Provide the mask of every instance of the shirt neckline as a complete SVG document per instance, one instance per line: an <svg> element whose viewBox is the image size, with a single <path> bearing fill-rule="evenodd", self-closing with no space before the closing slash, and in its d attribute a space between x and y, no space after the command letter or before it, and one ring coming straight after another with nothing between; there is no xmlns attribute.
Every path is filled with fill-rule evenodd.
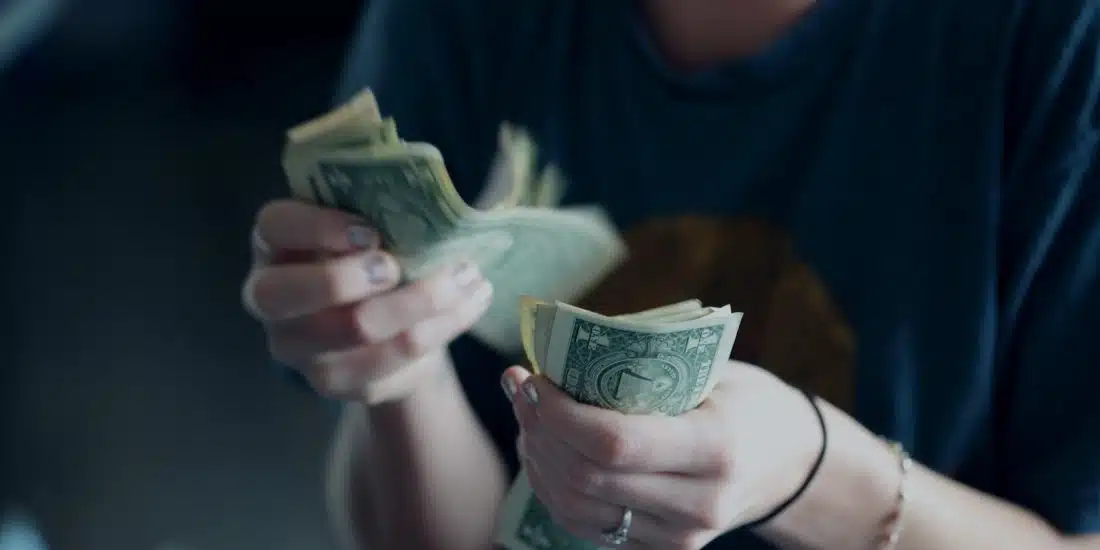
<svg viewBox="0 0 1100 550"><path fill-rule="evenodd" d="M658 80L662 81L672 92L696 97L764 92L792 82L820 75L829 70L835 61L853 44L858 31L865 22L864 15L869 4L868 0L820 0L797 22L780 37L758 54L726 62L714 68L690 73L672 68L658 48L653 31L637 0L622 3L629 11L621 20L626 21L635 52Z"/></svg>

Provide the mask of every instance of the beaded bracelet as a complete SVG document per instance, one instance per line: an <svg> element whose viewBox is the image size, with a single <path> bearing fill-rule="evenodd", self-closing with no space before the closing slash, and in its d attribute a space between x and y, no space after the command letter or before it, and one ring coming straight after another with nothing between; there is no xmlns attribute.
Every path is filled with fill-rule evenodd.
<svg viewBox="0 0 1100 550"><path fill-rule="evenodd" d="M904 524L904 514L909 497L909 486L910 472L913 467L913 460L901 444L897 442L889 442L889 447L897 458L901 476L896 503L887 520L884 531L879 539L878 550L894 550L897 546Z"/></svg>

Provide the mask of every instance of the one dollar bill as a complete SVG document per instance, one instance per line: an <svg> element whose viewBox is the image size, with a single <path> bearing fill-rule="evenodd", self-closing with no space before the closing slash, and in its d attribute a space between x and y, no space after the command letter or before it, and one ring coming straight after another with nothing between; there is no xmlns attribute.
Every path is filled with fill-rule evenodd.
<svg viewBox="0 0 1100 550"><path fill-rule="evenodd" d="M289 130L282 163L293 194L300 199L340 209L362 217L380 232L386 250L395 256L407 281L422 278L449 264L464 260L475 262L494 287L494 303L470 332L503 355L514 356L521 352L517 305L521 295L530 294L553 300L574 300L585 293L625 259L627 247L601 207L555 208L563 186L555 169L534 173L534 144L524 133L506 126L501 131L502 149L492 187L499 190L498 197L476 208L468 205L452 183L441 152L429 143L406 143L399 138L395 120L384 118L368 89L332 112Z"/></svg>
<svg viewBox="0 0 1100 550"><path fill-rule="evenodd" d="M718 369L726 368L742 317L727 306L716 308L702 306L700 302L692 300L642 312L614 317L607 317L560 302L552 304L532 298L524 298L521 307L522 342L529 361L534 369L579 402L629 414L679 415L697 407L713 389ZM554 524L547 509L534 495L525 472L521 471L506 497L496 531L496 543L512 550L593 550L601 547L576 538Z"/></svg>

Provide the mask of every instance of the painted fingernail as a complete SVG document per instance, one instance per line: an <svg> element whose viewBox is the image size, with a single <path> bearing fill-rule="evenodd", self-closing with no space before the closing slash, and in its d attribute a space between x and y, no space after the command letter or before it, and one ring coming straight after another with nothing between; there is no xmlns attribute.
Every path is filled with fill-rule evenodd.
<svg viewBox="0 0 1100 550"><path fill-rule="evenodd" d="M384 254L380 253L373 253L366 256L365 267L369 283L380 285L388 283L393 277L393 269L390 263Z"/></svg>
<svg viewBox="0 0 1100 550"><path fill-rule="evenodd" d="M505 374L501 378L501 382L502 388L507 397L510 402L514 402L515 395L517 391L515 383L510 377Z"/></svg>
<svg viewBox="0 0 1100 550"><path fill-rule="evenodd" d="M469 262L463 262L456 266L451 276L453 282L457 287L464 288L479 278L479 274L475 265Z"/></svg>
<svg viewBox="0 0 1100 550"><path fill-rule="evenodd" d="M530 379L527 379L522 385L523 392L530 403L534 405L538 403L538 393L534 385Z"/></svg>
<svg viewBox="0 0 1100 550"><path fill-rule="evenodd" d="M379 237L376 231L364 226L352 226L347 231L347 236L350 243L355 249L369 249L378 247Z"/></svg>

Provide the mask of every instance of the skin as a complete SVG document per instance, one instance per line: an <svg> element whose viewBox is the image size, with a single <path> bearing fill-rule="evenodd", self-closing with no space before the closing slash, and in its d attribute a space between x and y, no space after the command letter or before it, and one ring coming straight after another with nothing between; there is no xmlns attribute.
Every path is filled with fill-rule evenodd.
<svg viewBox="0 0 1100 550"><path fill-rule="evenodd" d="M558 522L574 534L598 543L601 532L618 523L623 506L634 512L629 549L699 549L718 536L762 516L788 498L805 479L821 445L821 432L804 395L763 370L743 363L731 363L709 399L697 409L674 419L631 416L578 404L547 381L516 367L506 373L505 391L512 396L515 414L521 425L521 452L533 489ZM822 402L830 442L823 466L807 491L790 509L756 531L781 548L811 550L871 548L888 534L887 517L894 508L901 479L898 460L888 447L840 410ZM971 489L919 466L910 473L911 496L897 550L1032 549L1100 549L1100 537L1064 537L1028 511Z"/></svg>
<svg viewBox="0 0 1100 550"><path fill-rule="evenodd" d="M734 59L750 56L758 53L778 38L814 6L816 0L745 0L729 1L707 0L648 0L642 3L655 39L666 61L673 66L685 71L699 70Z"/></svg>
<svg viewBox="0 0 1100 550"><path fill-rule="evenodd" d="M302 370L319 393L348 402L335 440L329 474L329 500L335 522L346 543L372 549L489 550L498 507L509 484L502 461L466 401L445 351L447 343L473 325L486 309L492 288L475 272L450 270L396 291L397 267L360 224L348 215L289 201L275 201L259 212L254 232L255 264L242 290L245 307L265 326L273 356ZM721 533L759 517L791 494L803 481L822 441L816 418L802 394L756 366L735 363L700 409L677 418L630 417L574 403L548 383L515 366L501 380L521 427L518 448L536 492L562 524L580 536L594 538L617 523L623 505L636 512L628 548L698 549ZM816 478L802 497L784 513L757 531L783 549L824 550L874 547L885 531L901 482L897 459L881 441L840 410L821 402L829 434L828 454ZM1074 550L1100 550L1100 536L1066 537L1028 511L955 482L917 465L909 475L911 493L898 550L970 550L976 548ZM813 7L814 0L649 0L643 4L661 51L672 65L688 72L760 51Z"/></svg>
<svg viewBox="0 0 1100 550"><path fill-rule="evenodd" d="M321 395L348 402L334 448L330 478L330 501L343 539L372 548L485 548L490 537L496 509L508 484L503 464L466 401L443 349L454 337L468 329L487 309L493 289L474 268L449 267L435 275L396 290L399 274L395 260L379 248L377 235L347 214L286 200L269 203L259 212L253 233L254 264L241 292L245 307L265 328L273 357L300 370ZM438 446L449 450L447 456L431 450Z"/></svg>
<svg viewBox="0 0 1100 550"><path fill-rule="evenodd" d="M395 291L396 269L385 279L369 276L366 267L392 261L371 242L348 236L362 232L356 220L340 213L290 201L276 201L260 212L255 235L256 263L243 289L246 306L266 327L277 357L301 366L320 393L349 401L333 455L330 498L346 539L369 548L490 549L493 523L508 482L503 464L462 393L442 347L485 312L485 280L451 271ZM699 548L720 534L765 513L792 493L804 478L822 440L814 415L803 395L760 368L737 363L725 372L711 397L696 410L677 418L627 416L575 403L547 382L513 366L501 380L521 426L519 448L534 488L563 526L589 539L616 523L623 505L636 511L631 548ZM837 409L822 404L830 434L829 452L815 481L794 506L759 531L784 549L861 548L882 532L900 483L896 458L875 437ZM908 507L900 550L948 550L992 547L1006 549L1100 549L1100 537L1065 537L1028 512L918 467L911 473L912 501ZM455 285L475 291L455 292Z"/></svg>

